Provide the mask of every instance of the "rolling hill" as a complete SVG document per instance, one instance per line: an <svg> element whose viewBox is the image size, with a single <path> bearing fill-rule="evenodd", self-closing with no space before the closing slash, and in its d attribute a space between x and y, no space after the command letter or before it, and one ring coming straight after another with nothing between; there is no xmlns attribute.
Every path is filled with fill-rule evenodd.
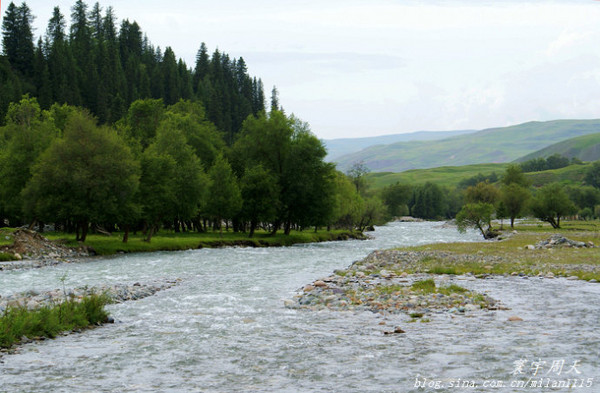
<svg viewBox="0 0 600 393"><path fill-rule="evenodd" d="M352 138L327 139L323 140L327 149L328 153L326 160L331 162L342 156L357 152L368 147L378 145L385 145L399 142L420 141L429 141L445 139L454 136L476 132L476 130L462 130L458 131L421 131L409 133L386 135L372 137Z"/></svg>
<svg viewBox="0 0 600 393"><path fill-rule="evenodd" d="M559 142L527 155L516 160L515 162L523 162L537 158L546 158L554 154L558 154L568 158L577 158L583 161L595 161L600 160L600 132L591 134L578 137Z"/></svg>
<svg viewBox="0 0 600 393"><path fill-rule="evenodd" d="M559 120L543 122L530 122L508 127L488 129L469 134L456 136L436 141L418 141L400 142L387 145L372 146L358 152L339 157L336 161L340 170L347 170L354 162L363 161L374 172L399 172L411 169L419 169L446 166L458 166L482 163L502 163L511 162L526 155L567 139L600 132L600 119L592 120Z"/></svg>
<svg viewBox="0 0 600 393"><path fill-rule="evenodd" d="M430 182L453 189L463 180L481 174L485 176L489 175L495 172L498 176L502 176L506 168L510 164L503 164L478 164L453 167L452 166L409 170L402 172L395 173L389 172L372 172L367 175L367 180L372 188L376 190L397 182L414 185ZM577 165L571 165L564 168L537 172L526 173L525 176L530 179L534 187L538 187L553 182L557 182L565 184L577 184L582 182L586 173L592 164L588 163Z"/></svg>

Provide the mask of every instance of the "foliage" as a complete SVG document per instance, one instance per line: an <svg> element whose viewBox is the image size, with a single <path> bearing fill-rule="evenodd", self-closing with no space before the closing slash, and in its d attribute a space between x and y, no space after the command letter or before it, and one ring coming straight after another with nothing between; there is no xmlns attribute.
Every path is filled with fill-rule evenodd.
<svg viewBox="0 0 600 393"><path fill-rule="evenodd" d="M106 297L99 295L92 295L81 298L80 301L68 300L52 307L47 306L32 310L22 307L8 307L0 318L0 348L8 348L21 341L23 337L31 339L40 337L53 338L62 332L93 326L107 321L108 315L104 308L107 303Z"/></svg>
<svg viewBox="0 0 600 393"><path fill-rule="evenodd" d="M600 189L600 161L597 161L592 164L592 166L586 171L585 176L585 182L589 185Z"/></svg>
<svg viewBox="0 0 600 393"><path fill-rule="evenodd" d="M209 188L209 193L210 197L208 200L206 210L208 214L216 219L222 234L222 228L221 221L224 219L229 220L239 213L243 203L239 187L236 179L228 162L222 156L218 156L215 161L213 167L209 170L208 175L211 181Z"/></svg>
<svg viewBox="0 0 600 393"><path fill-rule="evenodd" d="M409 185L398 182L384 188L381 193L383 201L389 210L390 217L397 217L404 216L409 214L408 208L412 195L412 189Z"/></svg>
<svg viewBox="0 0 600 393"><path fill-rule="evenodd" d="M57 132L48 114L42 112L35 98L24 97L19 103L11 103L7 116L8 123L4 130L5 145L0 148L0 199L3 203L4 213L12 223L19 223L24 219L21 192L31 177L32 168L33 164L56 136Z"/></svg>
<svg viewBox="0 0 600 393"><path fill-rule="evenodd" d="M514 223L515 219L521 216L524 211L531 196L530 190L516 183L512 183L502 187L500 195L500 201L505 209L506 217L510 218L511 224L511 228L514 228Z"/></svg>
<svg viewBox="0 0 600 393"><path fill-rule="evenodd" d="M463 207L456 217L456 222L459 232L465 232L467 228L473 228L477 229L481 232L482 236L486 237L486 233L491 227L491 220L494 209L493 205L487 203L480 202L476 203L469 203L463 206Z"/></svg>
<svg viewBox="0 0 600 393"><path fill-rule="evenodd" d="M506 169L504 174L502 177L501 181L503 185L507 186L512 184L516 184L523 187L529 187L530 182L525 176L521 167L517 165L509 165Z"/></svg>
<svg viewBox="0 0 600 393"><path fill-rule="evenodd" d="M444 193L441 187L433 183L428 182L423 185L419 186L414 189L413 197L411 203L411 215L415 217L430 219L440 218L444 216L446 211L445 208L445 200Z"/></svg>
<svg viewBox="0 0 600 393"><path fill-rule="evenodd" d="M492 184L498 181L498 176L495 171L488 175L483 175L480 171L477 175L465 178L458 183L457 187L461 189L465 189L470 186L474 186L478 184L483 182L483 183L487 182Z"/></svg>
<svg viewBox="0 0 600 393"><path fill-rule="evenodd" d="M565 192L564 187L557 183L553 183L545 186L540 189L535 196L531 205L531 209L535 217L543 221L550 223L553 228L560 228L560 221L562 217L576 212L576 207Z"/></svg>
<svg viewBox="0 0 600 393"><path fill-rule="evenodd" d="M465 200L469 203L477 203L479 202L494 205L496 204L500 196L499 191L495 186L490 184L487 182L481 182L474 186L469 186L465 191Z"/></svg>
<svg viewBox="0 0 600 393"><path fill-rule="evenodd" d="M74 112L68 119L63 138L54 140L48 149L41 155L39 161L33 166L33 175L23 193L26 209L37 217L47 221L60 220L73 220L82 228L81 240L85 241L88 223L109 221L118 222L127 212L139 185L139 163L134 160L130 150L113 130L97 126L94 119L83 112Z"/></svg>
<svg viewBox="0 0 600 393"><path fill-rule="evenodd" d="M556 153L546 158L541 157L532 159L519 164L523 172L536 172L548 170L557 169L563 168L571 164L570 159L559 154L560 153Z"/></svg>
<svg viewBox="0 0 600 393"><path fill-rule="evenodd" d="M366 179L366 175L371 171L363 161L354 162L346 174L349 178L356 187L356 191L360 194L364 194L367 187Z"/></svg>

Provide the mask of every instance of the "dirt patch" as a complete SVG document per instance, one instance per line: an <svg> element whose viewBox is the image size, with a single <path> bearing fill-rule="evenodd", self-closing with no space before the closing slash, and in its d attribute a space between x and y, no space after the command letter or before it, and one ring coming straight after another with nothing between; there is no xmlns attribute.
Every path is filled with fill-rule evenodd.
<svg viewBox="0 0 600 393"><path fill-rule="evenodd" d="M14 240L12 245L1 247L0 252L2 252L15 255L15 260L26 259L42 259L46 258L55 259L60 259L76 257L81 257L95 255L94 250L86 246L82 246L77 248L71 248L52 242L37 232L25 229L20 229L11 234Z"/></svg>

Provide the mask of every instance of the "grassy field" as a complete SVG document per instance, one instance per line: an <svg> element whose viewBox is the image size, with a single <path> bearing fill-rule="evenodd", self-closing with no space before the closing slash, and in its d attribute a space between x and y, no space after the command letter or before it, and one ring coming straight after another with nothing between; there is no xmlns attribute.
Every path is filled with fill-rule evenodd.
<svg viewBox="0 0 600 393"><path fill-rule="evenodd" d="M321 242L335 240L344 240L354 237L360 238L363 234L342 230L334 230L330 231L320 230L315 233L314 230L292 231L289 236L280 232L274 236L262 231L257 231L253 238L248 238L247 234L242 233L224 232L222 237L217 233L210 232L206 233L186 232L178 233L162 231L153 236L150 243L146 242L142 234L130 234L127 244L122 242L122 233L114 233L110 236L95 234L88 235L85 244L93 249L98 255L110 255L121 252L137 252L168 251L229 246L246 246L257 247L288 246L300 243ZM74 240L74 234L56 233L45 233L47 238L67 246L76 247L81 245Z"/></svg>
<svg viewBox="0 0 600 393"><path fill-rule="evenodd" d="M474 255L482 257L480 262L473 262L471 257L468 261L454 260L450 264L442 254L433 256L422 261L431 273L442 274L510 274L514 272L531 275L544 274L551 272L557 275L569 276L573 275L586 280L596 279L600 282L600 271L592 272L586 271L584 267L580 268L576 265L595 265L600 266L600 248L576 248L528 249L527 246L546 240L553 234L559 233L570 239L585 242L592 242L596 245L600 245L600 220L586 222L578 221L565 221L562 229L553 229L548 224L540 225L534 222L530 223L525 222L515 227L517 233L502 241L491 241L471 243L458 243L426 245L417 247L403 248L401 250L426 251L436 251L458 255Z"/></svg>
<svg viewBox="0 0 600 393"><path fill-rule="evenodd" d="M416 169L397 173L391 172L377 172L369 173L367 178L373 188L378 189L397 182L411 184L422 184L428 182L432 182L442 186L455 187L461 180L478 175L480 173L485 176L494 172L499 176L503 173L509 164L475 164L477 165L454 166L450 166L427 169Z"/></svg>
<svg viewBox="0 0 600 393"><path fill-rule="evenodd" d="M509 164L482 164L459 166L451 166L426 169L422 169L410 170L398 173L388 172L374 172L367 175L368 180L374 189L379 189L397 182L408 184L422 184L426 182L432 182L441 186L452 188L456 187L462 180L481 174L485 176L495 172L500 178ZM532 181L533 186L538 187L553 182L559 182L565 184L580 184L592 163L587 164L573 165L560 169L537 172L525 173L526 177Z"/></svg>

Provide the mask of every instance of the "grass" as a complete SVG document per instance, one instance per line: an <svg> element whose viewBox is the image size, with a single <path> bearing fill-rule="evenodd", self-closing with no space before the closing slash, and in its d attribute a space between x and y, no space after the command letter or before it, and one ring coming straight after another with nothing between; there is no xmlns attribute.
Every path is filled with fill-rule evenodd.
<svg viewBox="0 0 600 393"><path fill-rule="evenodd" d="M368 174L367 177L374 189L378 189L399 182L409 184L422 184L428 182L432 182L442 186L455 187L463 180L480 174L489 175L494 172L499 175L504 172L508 164L474 164L476 165L452 166L446 166L428 169L419 169L409 170L397 173L393 172L376 172Z"/></svg>
<svg viewBox="0 0 600 393"><path fill-rule="evenodd" d="M479 174L486 176L495 172L498 176L502 175L509 163L502 163L500 164L479 164L459 166L445 166L427 169L420 169L408 170L401 172L373 172L368 174L367 178L371 185L375 189L379 189L397 182L413 185L423 184L427 182L432 182L438 185L453 188L457 186L462 180L476 176ZM557 182L565 184L580 184L591 164L572 165L559 169L536 172L526 173L525 176L532 181L533 186L538 187L553 182Z"/></svg>
<svg viewBox="0 0 600 393"><path fill-rule="evenodd" d="M446 295L450 295L454 293L460 294L464 294L469 292L468 290L455 284L451 284L447 286L437 287L433 279L425 279L427 280L418 281L412 284L411 287L412 290L424 294L429 294L438 293Z"/></svg>
<svg viewBox="0 0 600 393"><path fill-rule="evenodd" d="M289 246L294 244L340 240L344 240L355 237L362 237L360 233L341 230L334 230L330 231L320 230L316 233L312 230L292 231L289 236L280 232L273 237L269 233L258 230L253 238L248 238L247 234L243 233L224 232L222 237L217 233L209 232L205 233L189 232L176 233L167 231L162 231L153 236L150 243L146 242L142 234L130 234L127 244L122 242L122 233L114 233L110 236L95 234L88 235L85 244L93 249L99 255L110 255L122 252L128 253L135 252L169 251L230 246L247 246L256 247ZM74 240L73 234L57 233L46 233L45 236L49 239L71 247L77 247L81 245Z"/></svg>
<svg viewBox="0 0 600 393"><path fill-rule="evenodd" d="M510 274L514 272L531 275L544 274L551 272L557 275L576 276L585 280L595 279L600 281L600 273L588 272L582 269L577 269L577 265L600 265L600 250L596 248L578 248L528 249L527 245L534 245L543 240L547 240L552 234L560 233L571 239L600 245L600 221L566 221L562 224L563 228L555 230L546 224L540 226L535 222L524 222L516 226L517 233L506 240L468 243L433 244L414 247L403 248L403 250L426 251L439 251L448 252L458 256L456 260L448 262L441 256L437 258L427 257L420 261L420 268L424 271L435 274ZM486 261L485 257L497 257L491 261ZM461 258L462 254L471 258ZM477 262L477 256L481 256L481 260Z"/></svg>
<svg viewBox="0 0 600 393"><path fill-rule="evenodd" d="M0 247L9 245L13 243L13 238L12 234L14 233L16 229L12 228L0 228Z"/></svg>
<svg viewBox="0 0 600 393"><path fill-rule="evenodd" d="M8 307L0 318L0 348L8 348L22 341L24 336L29 339L53 338L61 333L86 328L106 322L109 316L103 307L108 303L106 297L99 295L85 296L81 301L68 300L58 305L42 307L34 310L29 310L24 307Z"/></svg>

